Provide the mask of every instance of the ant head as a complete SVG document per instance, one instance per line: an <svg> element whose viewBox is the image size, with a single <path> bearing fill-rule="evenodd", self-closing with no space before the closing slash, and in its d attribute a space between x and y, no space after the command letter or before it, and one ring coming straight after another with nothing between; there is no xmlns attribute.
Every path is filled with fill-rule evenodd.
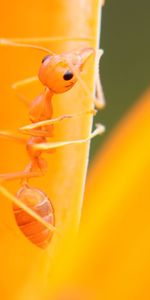
<svg viewBox="0 0 150 300"><path fill-rule="evenodd" d="M80 75L80 73L85 63L88 59L94 52L94 48L85 48L78 51L74 51L67 53L59 55L47 55L42 61L42 63L39 70L39 78L43 85L44 85L49 88L49 89L55 93L62 93L67 91L71 89L77 81L77 76L75 75Z"/></svg>

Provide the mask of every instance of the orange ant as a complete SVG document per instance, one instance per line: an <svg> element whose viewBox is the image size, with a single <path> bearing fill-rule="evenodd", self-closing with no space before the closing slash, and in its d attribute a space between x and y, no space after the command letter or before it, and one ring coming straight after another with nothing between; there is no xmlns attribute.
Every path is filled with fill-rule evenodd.
<svg viewBox="0 0 150 300"><path fill-rule="evenodd" d="M67 115L52 119L53 110L52 105L52 98L54 94L67 92L69 90L79 81L89 96L89 91L80 76L80 74L86 62L94 53L94 49L89 47L58 55L43 47L27 44L22 44L8 40L0 40L0 41L1 45L17 46L22 47L29 47L41 50L48 53L43 59L39 71L38 78L45 87L44 92L33 100L29 108L29 119L31 120L32 124L20 128L20 132L30 134L32 136L27 140L21 138L9 132L0 132L0 136L13 139L26 144L26 148L31 161L23 171L19 172L4 174L0 174L1 182L9 180L20 179L24 179L23 184L17 193L16 197L10 194L4 187L0 186L0 190L3 194L14 202L13 209L16 220L18 225L22 231L28 238L31 242L42 248L46 247L52 237L52 233L55 229L54 224L54 213L50 201L43 191L33 188L28 185L28 178L44 175L47 168L47 163L41 156L44 151L49 152L51 149L75 143L81 143L85 142L104 131L104 127L101 125L88 137L84 139L71 141L48 143L46 138L53 136L53 124L67 118L75 118L87 113L93 113L95 110L90 110L85 112L81 112L77 114ZM13 85L14 88L32 81L32 79L27 79ZM99 107L103 105L102 101L96 99L95 102ZM102 95L100 88L97 93Z"/></svg>

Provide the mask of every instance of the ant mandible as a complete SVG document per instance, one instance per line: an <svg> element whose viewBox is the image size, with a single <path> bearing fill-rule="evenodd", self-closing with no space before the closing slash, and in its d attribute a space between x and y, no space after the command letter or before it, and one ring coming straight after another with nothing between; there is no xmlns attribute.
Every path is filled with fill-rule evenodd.
<svg viewBox="0 0 150 300"><path fill-rule="evenodd" d="M51 101L54 94L63 93L71 89L79 79L81 84L89 96L89 91L79 75L89 57L94 54L94 49L90 47L58 55L51 52L47 49L39 46L18 43L8 40L0 40L0 44L12 46L30 47L44 51L48 53L43 59L40 67L38 76L45 89L42 94L35 98L32 102L29 108L29 118L33 124L19 128L22 132L31 135L31 138L23 141L26 143L26 148L31 161L23 171L19 172L4 174L0 174L1 181L4 181L18 179L26 179L15 197L9 194L2 186L0 189L3 194L11 199L15 204L13 208L17 223L26 236L34 243L40 247L44 248L51 238L51 231L54 230L54 213L49 199L41 190L29 187L27 181L30 177L43 176L47 168L47 163L41 156L42 152L49 151L54 148L60 147L68 144L85 142L98 134L103 133L104 128L101 124L88 138L80 140L64 142L47 143L46 137L51 137L53 134L53 124L67 118L73 118L92 111L81 112L73 115L67 115L52 119L53 110ZM21 141L23 140L11 133L4 132L0 132L0 136L11 138L15 140ZM33 221L33 216L36 220L35 224L31 226L29 222ZM95 100L96 104L102 106L103 102ZM41 213L44 209L45 205L47 207L46 214ZM44 218L44 222L39 223L39 217ZM51 226L46 229L42 227L47 226L48 222ZM17 85L25 84L24 80ZM40 230L40 234L36 232ZM13 86L16 88L17 84ZM38 211L38 217L36 216ZM18 199L22 201L17 201ZM40 209L38 208L40 204ZM45 218L47 222L45 223Z"/></svg>

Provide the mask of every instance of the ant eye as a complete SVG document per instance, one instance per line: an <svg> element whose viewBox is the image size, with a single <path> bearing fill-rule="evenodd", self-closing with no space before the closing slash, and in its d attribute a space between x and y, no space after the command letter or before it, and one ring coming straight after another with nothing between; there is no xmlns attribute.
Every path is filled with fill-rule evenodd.
<svg viewBox="0 0 150 300"><path fill-rule="evenodd" d="M46 55L42 60L42 63L44 63L46 59L50 57L50 55Z"/></svg>
<svg viewBox="0 0 150 300"><path fill-rule="evenodd" d="M72 72L68 70L68 71L65 72L64 77L63 75L64 80L68 81L68 80L72 79L73 75L73 73Z"/></svg>

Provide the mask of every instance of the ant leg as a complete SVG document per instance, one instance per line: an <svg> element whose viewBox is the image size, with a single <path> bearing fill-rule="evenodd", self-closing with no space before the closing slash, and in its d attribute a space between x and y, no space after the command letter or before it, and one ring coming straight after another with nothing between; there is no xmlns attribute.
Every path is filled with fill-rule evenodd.
<svg viewBox="0 0 150 300"><path fill-rule="evenodd" d="M29 77L19 81L15 82L10 86L15 90L19 87L32 83L38 80L38 77L36 76L31 76L33 77Z"/></svg>
<svg viewBox="0 0 150 300"><path fill-rule="evenodd" d="M17 179L26 180L22 182L27 182L28 179L34 177L39 177L44 176L47 170L47 164L45 160L42 158L39 157L35 158L27 165L23 171L13 172L15 173L6 173L0 174L0 182L7 181L15 180Z"/></svg>
<svg viewBox="0 0 150 300"><path fill-rule="evenodd" d="M105 127L103 125L99 124L97 124L96 127L97 127L87 138L83 139L69 141L55 142L45 143L41 143L33 145L33 147L34 149L44 151L42 152L55 148L62 147L67 145L76 144L81 144L86 142L90 140L96 136L101 134L105 131Z"/></svg>
<svg viewBox="0 0 150 300"><path fill-rule="evenodd" d="M44 160L38 157L38 159L33 160L25 169L25 170L12 173L8 173L0 174L0 182L9 181L17 179L24 179L26 180L32 177L36 177L43 176L45 173L47 169L47 166ZM27 143L27 140L19 137L17 134L14 134L10 132L4 131L0 131L0 137L15 141L16 142L22 143L25 144Z"/></svg>
<svg viewBox="0 0 150 300"><path fill-rule="evenodd" d="M100 76L99 74L99 78L97 78L95 83L96 91L96 98L94 100L95 107L98 109L103 109L101 108L105 107L106 102L104 96L103 89L101 83Z"/></svg>
<svg viewBox="0 0 150 300"><path fill-rule="evenodd" d="M44 127L55 124L63 120L68 119L75 118L79 117L83 115L93 114L94 115L96 114L96 110L92 109L89 110L74 114L63 115L59 117L53 119L47 120L42 121L34 123L24 126L18 129L23 133L31 135L35 134L35 136L41 136L42 133L42 136L49 136L49 131L40 129L39 130L35 130L41 127Z"/></svg>
<svg viewBox="0 0 150 300"><path fill-rule="evenodd" d="M5 197L12 201L12 202L23 210L28 214L38 221L51 231L54 232L54 231L57 232L57 229L52 225L47 222L34 211L30 208L24 203L22 202L16 197L12 194L5 188L1 185L0 186L0 193Z"/></svg>
<svg viewBox="0 0 150 300"><path fill-rule="evenodd" d="M39 172L37 171L33 172L25 169L25 170L12 173L6 173L0 174L0 183L7 181L15 180L20 179L28 179L34 177L39 177L43 175L43 173L39 171Z"/></svg>
<svg viewBox="0 0 150 300"><path fill-rule="evenodd" d="M12 141L18 142L22 144L26 144L27 140L25 138L21 137L18 135L9 131L2 131L1 129L0 134L0 138L4 138Z"/></svg>
<svg viewBox="0 0 150 300"><path fill-rule="evenodd" d="M96 109L97 108L103 108L105 105L105 100L102 86L100 76L99 67L99 63L101 58L103 54L103 50L102 49L98 49L100 50L97 50L96 57L96 83L95 81L96 89L96 94L97 98L96 96L94 103L95 102Z"/></svg>
<svg viewBox="0 0 150 300"><path fill-rule="evenodd" d="M11 87L15 92L15 93L19 98L28 108L30 101L28 98L18 91L18 88L22 86L24 86L38 80L38 77L37 76L31 77L15 82L11 85Z"/></svg>
<svg viewBox="0 0 150 300"><path fill-rule="evenodd" d="M25 96L21 93L17 91L15 91L15 94L19 99L20 100L23 102L26 107L29 107L30 100Z"/></svg>

